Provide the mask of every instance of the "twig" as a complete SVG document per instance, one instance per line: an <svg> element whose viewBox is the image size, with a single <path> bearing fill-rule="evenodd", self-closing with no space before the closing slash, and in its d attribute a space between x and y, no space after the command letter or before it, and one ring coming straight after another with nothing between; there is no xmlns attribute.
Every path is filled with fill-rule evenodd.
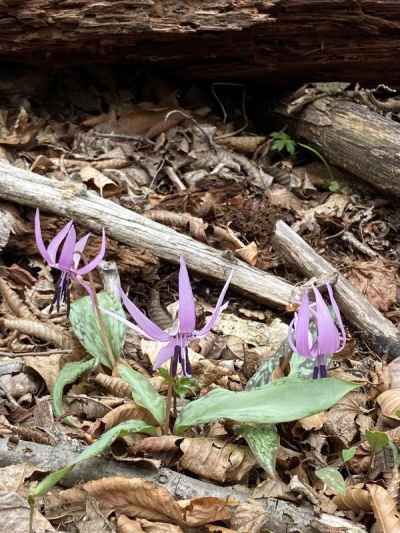
<svg viewBox="0 0 400 533"><path fill-rule="evenodd" d="M361 242L351 233L347 231L344 231L341 236L342 240L346 241L361 252L368 256L372 258L376 258L379 254L373 250L367 245Z"/></svg>
<svg viewBox="0 0 400 533"><path fill-rule="evenodd" d="M74 350L70 349L49 349L51 350L41 351L34 351L17 353L13 352L0 351L0 357L16 358L28 356L47 356L55 354L67 354L72 352Z"/></svg>

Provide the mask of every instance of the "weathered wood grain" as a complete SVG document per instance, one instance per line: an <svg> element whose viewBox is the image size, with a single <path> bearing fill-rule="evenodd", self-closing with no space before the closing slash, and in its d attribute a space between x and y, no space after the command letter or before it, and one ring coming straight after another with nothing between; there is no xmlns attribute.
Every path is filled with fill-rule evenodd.
<svg viewBox="0 0 400 533"><path fill-rule="evenodd" d="M400 81L400 71L395 67L400 29L400 3L396 0L246 0L143 0L127 1L103 0L95 2L88 0L5 0L0 3L1 30L0 35L0 58L51 65L63 63L81 64L87 62L108 63L161 64L169 66L174 75L178 66L181 76L203 78L215 81L225 78L264 77L271 83L286 83L288 78L310 81L340 79L346 81Z"/></svg>
<svg viewBox="0 0 400 533"><path fill-rule="evenodd" d="M104 228L110 237L122 243L151 251L157 256L168 261L178 263L180 255L184 257L189 268L207 277L222 281L226 279L230 271L234 272L232 286L261 302L284 308L290 301L293 287L284 280L255 268L222 252L127 209L90 191L85 187L66 185L28 171L22 170L0 160L0 198L21 204L39 208L57 215L70 218L98 233Z"/></svg>
<svg viewBox="0 0 400 533"><path fill-rule="evenodd" d="M368 182L376 188L385 193L400 196L400 124L393 120L373 111L364 105L341 98L324 97L310 104L298 115L288 115L281 107L277 112L288 122L296 137L304 138L325 156L329 162L348 171L359 178Z"/></svg>

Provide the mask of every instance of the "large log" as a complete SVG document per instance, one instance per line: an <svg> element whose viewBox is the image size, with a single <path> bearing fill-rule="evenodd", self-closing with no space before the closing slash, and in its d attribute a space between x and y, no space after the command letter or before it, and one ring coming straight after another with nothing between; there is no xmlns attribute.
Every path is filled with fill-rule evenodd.
<svg viewBox="0 0 400 533"><path fill-rule="evenodd" d="M306 106L300 114L290 114L282 107L277 110L278 114L284 118L297 138L304 138L317 149L333 164L346 170L360 178L367 181L375 187L385 193L400 195L400 127L399 123L372 110L368 106L342 98L324 97Z"/></svg>
<svg viewBox="0 0 400 533"><path fill-rule="evenodd" d="M173 68L180 67L180 75L213 79L268 76L268 82L279 82L288 78L301 80L341 79L348 81L400 81L400 69L394 68L397 54L400 29L400 3L396 0L193 0L137 0L127 1L103 0L96 2L85 0L3 0L0 4L1 29L0 38L0 57L13 60L50 64L68 62L163 63Z"/></svg>
<svg viewBox="0 0 400 533"><path fill-rule="evenodd" d="M277 277L250 266L243 262L194 239L127 209L90 191L83 187L54 181L34 173L13 167L1 159L0 164L0 198L48 211L57 215L74 219L78 223L99 233L103 227L111 238L125 244L149 250L159 257L175 263L179 263L179 257L183 256L190 268L204 275L221 281L226 279L230 271L233 270L232 285L261 302L278 307L284 307L291 301L292 285Z"/></svg>

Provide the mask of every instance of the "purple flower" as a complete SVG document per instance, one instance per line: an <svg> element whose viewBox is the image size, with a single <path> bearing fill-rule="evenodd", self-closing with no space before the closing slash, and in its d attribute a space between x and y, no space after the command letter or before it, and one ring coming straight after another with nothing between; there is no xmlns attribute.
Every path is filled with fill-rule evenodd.
<svg viewBox="0 0 400 533"><path fill-rule="evenodd" d="M289 327L289 335L288 340L290 345L293 350L303 357L315 359L314 374L313 378L323 377L327 377L326 364L327 356L342 350L346 342L346 335L338 306L334 298L332 288L330 284L326 284L332 312L329 309L317 288L313 287L314 298L314 302L310 304L309 295L309 290L306 290L303 296L300 307Z"/></svg>
<svg viewBox="0 0 400 533"><path fill-rule="evenodd" d="M228 304L223 302L232 276L231 272L220 294L216 305L211 316L203 328L196 330L196 321L195 304L189 277L184 258L180 257L179 284L179 302L178 325L174 332L169 333L163 330L144 315L122 290L121 295L124 305L136 324L123 319L118 315L108 312L117 319L122 321L139 335L151 340L167 343L158 353L154 366L155 370L171 358L171 375L176 376L179 362L184 376L191 376L191 367L188 355L188 345L194 339L201 338L207 335L217 321L219 317Z"/></svg>
<svg viewBox="0 0 400 533"><path fill-rule="evenodd" d="M69 290L71 279L78 282L91 292L89 285L83 281L83 276L95 269L102 260L105 254L106 246L106 242L104 228L102 234L102 241L100 250L96 257L86 264L80 267L81 258L88 240L90 233L76 241L76 231L72 220L64 226L64 227L51 241L47 247L45 245L43 241L40 222L40 212L37 208L35 218L35 236L37 248L42 256L49 266L60 271L60 277L58 281L54 298L51 309L55 303L58 311L61 304L66 301L69 308Z"/></svg>

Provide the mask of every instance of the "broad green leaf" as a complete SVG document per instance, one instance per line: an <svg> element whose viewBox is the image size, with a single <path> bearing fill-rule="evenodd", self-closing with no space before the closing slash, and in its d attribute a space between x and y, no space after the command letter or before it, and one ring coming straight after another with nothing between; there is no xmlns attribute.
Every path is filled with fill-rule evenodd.
<svg viewBox="0 0 400 533"><path fill-rule="evenodd" d="M281 344L277 351L270 357L263 362L262 362L260 366L256 372L249 380L246 386L246 390L251 390L267 385L271 380L272 374L282 358L290 356L292 352L289 344L287 340L284 340Z"/></svg>
<svg viewBox="0 0 400 533"><path fill-rule="evenodd" d="M117 368L119 376L131 387L133 398L137 404L149 411L159 423L161 426L164 422L166 417L166 399L156 391L149 380L140 373L123 364L119 364Z"/></svg>
<svg viewBox="0 0 400 533"><path fill-rule="evenodd" d="M201 424L225 418L239 422L264 424L268 423L272 424L292 421L324 411L333 405L347 393L359 386L355 384L333 378L326 378L315 380L287 377L271 383L261 388L249 391L235 392L217 388L205 396L188 404L181 412L176 421L175 432L180 433L197 424Z"/></svg>
<svg viewBox="0 0 400 533"><path fill-rule="evenodd" d="M302 378L307 378L312 379L315 361L313 358L306 358L300 355L296 352L293 352L290 361L290 371L289 376L294 376Z"/></svg>
<svg viewBox="0 0 400 533"><path fill-rule="evenodd" d="M346 484L340 472L336 469L332 467L326 467L315 471L316 476L328 487L338 494L344 494L346 490Z"/></svg>
<svg viewBox="0 0 400 533"><path fill-rule="evenodd" d="M344 449L343 449L341 453L343 461L346 462L350 461L355 455L357 451L357 447L350 447L352 448Z"/></svg>
<svg viewBox="0 0 400 533"><path fill-rule="evenodd" d="M89 359L89 360L67 363L61 370L57 377L57 379L53 389L52 400L54 415L60 418L63 414L63 400L64 388L68 385L73 383L84 373L94 368L97 364L96 359ZM71 425L75 425L71 417L67 417L63 420Z"/></svg>
<svg viewBox="0 0 400 533"><path fill-rule="evenodd" d="M390 444L390 440L387 434L383 432L375 431L366 431L365 435L368 442L370 446L374 453L377 453L382 450Z"/></svg>
<svg viewBox="0 0 400 533"><path fill-rule="evenodd" d="M111 368L111 364L106 347L104 345L97 322L95 312L90 297L86 296L72 303L69 317L74 333L78 338L89 354L96 358L99 358L102 364ZM109 340L114 357L117 361L122 352L125 338L126 326L121 321L103 312L101 315L105 329L105 333ZM125 315L121 304L117 298L104 291L97 294L98 303L100 307L120 315L125 319Z"/></svg>
<svg viewBox="0 0 400 533"><path fill-rule="evenodd" d="M72 471L72 470L78 463L97 456L109 448L118 437L124 436L130 433L144 433L150 435L156 435L156 429L142 421L129 420L116 426L105 433L94 443L81 452L72 463L46 476L37 486L30 490L30 499L42 496L60 480Z"/></svg>
<svg viewBox="0 0 400 533"><path fill-rule="evenodd" d="M258 463L266 472L270 477L274 478L276 474L275 470L276 464L276 459L280 443L279 435L275 426L269 424L261 425L253 426L242 425L240 428L240 432L245 439L250 449L254 455Z"/></svg>

